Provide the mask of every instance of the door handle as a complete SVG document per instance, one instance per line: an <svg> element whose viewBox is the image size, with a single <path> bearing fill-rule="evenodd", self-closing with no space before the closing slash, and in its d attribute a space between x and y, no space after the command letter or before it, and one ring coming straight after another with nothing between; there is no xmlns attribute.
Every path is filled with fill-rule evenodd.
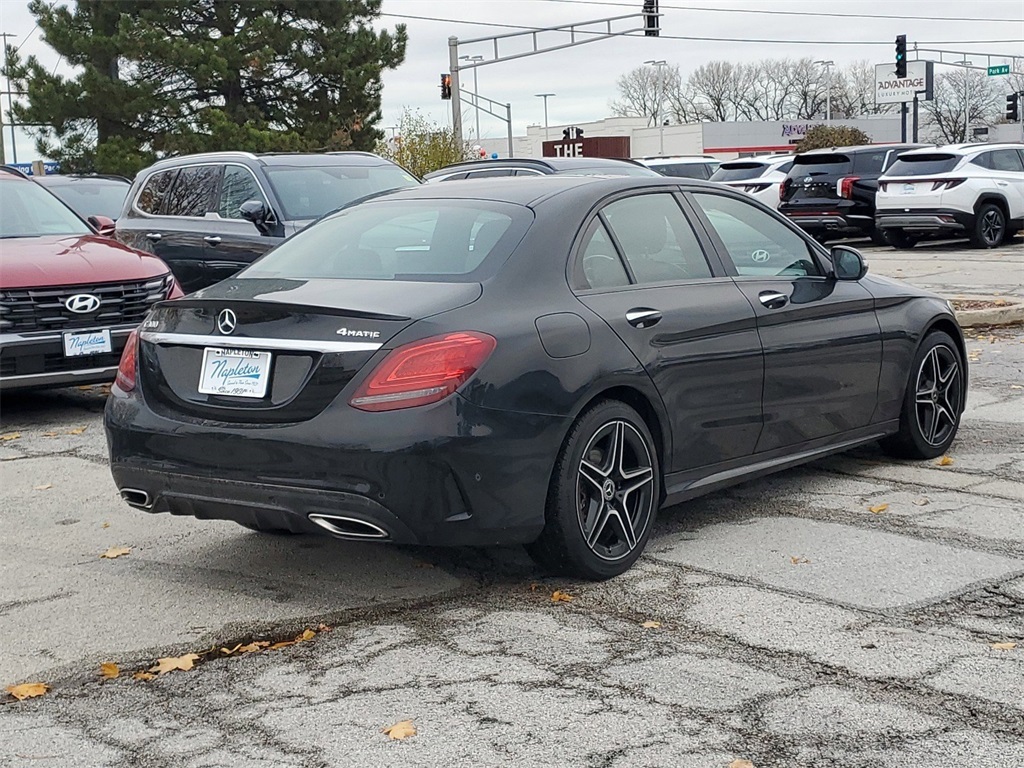
<svg viewBox="0 0 1024 768"><path fill-rule="evenodd" d="M218 236L207 236L203 238L205 242L211 245L217 245L221 243L222 239Z"/></svg>
<svg viewBox="0 0 1024 768"><path fill-rule="evenodd" d="M758 294L759 301L768 309L779 309L787 305L789 300L785 294L771 291L765 291Z"/></svg>
<svg viewBox="0 0 1024 768"><path fill-rule="evenodd" d="M625 316L628 323L633 326L641 329L650 327L658 323L662 318L662 313L654 309L641 307L628 310Z"/></svg>
<svg viewBox="0 0 1024 768"><path fill-rule="evenodd" d="M156 242L162 239L162 234L157 232L150 232L145 235L147 239L148 239L152 242Z"/></svg>

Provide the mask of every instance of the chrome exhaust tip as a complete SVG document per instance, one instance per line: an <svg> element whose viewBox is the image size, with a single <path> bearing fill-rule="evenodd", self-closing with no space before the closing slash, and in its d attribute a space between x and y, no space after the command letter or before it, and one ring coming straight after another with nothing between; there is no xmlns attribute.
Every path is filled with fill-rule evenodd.
<svg viewBox="0 0 1024 768"><path fill-rule="evenodd" d="M367 521L344 516L319 513L309 513L308 519L334 536L345 539L354 540L385 540L390 538L390 534L382 528Z"/></svg>
<svg viewBox="0 0 1024 768"><path fill-rule="evenodd" d="M153 503L148 492L136 489L125 488L120 491L121 498L128 504L133 507L147 510L151 508Z"/></svg>

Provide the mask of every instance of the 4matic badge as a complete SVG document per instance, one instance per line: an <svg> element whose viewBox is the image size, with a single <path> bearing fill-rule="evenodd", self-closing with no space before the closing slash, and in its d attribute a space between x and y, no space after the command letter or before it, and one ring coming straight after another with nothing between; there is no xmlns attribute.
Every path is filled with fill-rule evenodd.
<svg viewBox="0 0 1024 768"><path fill-rule="evenodd" d="M336 331L336 334L351 337L374 338L380 338L380 332L378 331L362 330L350 329L343 327Z"/></svg>

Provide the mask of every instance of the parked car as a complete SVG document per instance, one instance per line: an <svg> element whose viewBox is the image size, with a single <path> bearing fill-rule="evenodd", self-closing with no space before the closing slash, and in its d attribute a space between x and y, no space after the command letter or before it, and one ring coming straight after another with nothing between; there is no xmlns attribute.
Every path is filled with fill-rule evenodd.
<svg viewBox="0 0 1024 768"><path fill-rule="evenodd" d="M113 175L63 175L53 174L33 177L35 181L45 187L83 218L87 220L92 216L103 216L115 221L120 216L131 182L127 178Z"/></svg>
<svg viewBox="0 0 1024 768"><path fill-rule="evenodd" d="M547 566L597 580L623 573L639 556L651 534L657 510L724 486L880 439L895 456L926 458L943 454L957 431L967 385L963 338L948 302L908 285L869 275L858 251L838 245L829 253L780 215L721 185L677 179L550 176L427 184L356 205L313 224L231 279L191 297L157 306L126 350L105 418L113 477L125 501L138 509L231 520L261 531L326 531L339 538L439 545L525 544Z"/></svg>
<svg viewBox="0 0 1024 768"><path fill-rule="evenodd" d="M705 180L709 179L719 168L720 163L716 158L706 155L698 156L649 156L637 159L638 162L664 176Z"/></svg>
<svg viewBox="0 0 1024 768"><path fill-rule="evenodd" d="M1024 226L1024 144L960 144L903 153L880 179L876 203L875 226L884 233L888 242L899 248L910 248L922 238L930 236L966 236L977 248L993 248L1008 240Z"/></svg>
<svg viewBox="0 0 1024 768"><path fill-rule="evenodd" d="M875 199L879 178L902 153L924 146L917 144L897 144L893 145L871 145L809 151L798 155L781 186L778 210L822 242L843 237L870 237L876 244L885 244L884 236L874 227Z"/></svg>
<svg viewBox="0 0 1024 768"><path fill-rule="evenodd" d="M16 169L0 166L0 377L0 389L7 390L89 384L113 380L126 340L155 302L182 295L167 266L156 257L133 250L103 235L47 190ZM112 221L98 216L100 227L111 228Z"/></svg>
<svg viewBox="0 0 1024 768"><path fill-rule="evenodd" d="M128 195L116 228L118 239L132 247L147 250L165 260L186 292L191 292L229 277L310 222L359 198L387 190L417 185L421 182L399 166L377 155L363 152L344 152L321 154L254 154L242 152L224 152L177 157L159 162L139 173Z"/></svg>
<svg viewBox="0 0 1024 768"><path fill-rule="evenodd" d="M426 174L423 181L431 182L503 177L533 177L553 174L594 175L647 176L654 175L640 164L628 159L568 157L564 158L521 158L489 159L456 163Z"/></svg>
<svg viewBox="0 0 1024 768"><path fill-rule="evenodd" d="M719 182L750 195L772 209L779 206L779 194L780 186L793 165L794 155L771 155L767 156L744 158L723 162L710 178L711 181Z"/></svg>

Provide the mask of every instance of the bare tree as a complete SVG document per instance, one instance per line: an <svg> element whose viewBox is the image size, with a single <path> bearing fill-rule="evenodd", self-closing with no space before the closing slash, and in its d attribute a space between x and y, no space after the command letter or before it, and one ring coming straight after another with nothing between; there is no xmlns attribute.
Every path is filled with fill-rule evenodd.
<svg viewBox="0 0 1024 768"><path fill-rule="evenodd" d="M960 68L939 75L935 78L934 91L934 100L923 102L922 109L924 115L923 126L928 137L940 143L958 143L972 141L972 136L965 129L965 121L975 127L992 125L997 119L1002 101L992 81L984 72Z"/></svg>
<svg viewBox="0 0 1024 768"><path fill-rule="evenodd" d="M671 110L659 109L659 105L671 100L670 94L678 94L680 87L680 74L678 65L662 68L659 81L658 67L646 66L638 67L619 77L617 81L618 99L610 103L611 112L617 116L625 116L646 117L649 126L656 126L659 113L671 114Z"/></svg>
<svg viewBox="0 0 1024 768"><path fill-rule="evenodd" d="M687 79L687 84L692 93L692 102L695 116L701 120L722 122L733 118L736 114L739 78L741 68L727 61L712 61L697 68Z"/></svg>

